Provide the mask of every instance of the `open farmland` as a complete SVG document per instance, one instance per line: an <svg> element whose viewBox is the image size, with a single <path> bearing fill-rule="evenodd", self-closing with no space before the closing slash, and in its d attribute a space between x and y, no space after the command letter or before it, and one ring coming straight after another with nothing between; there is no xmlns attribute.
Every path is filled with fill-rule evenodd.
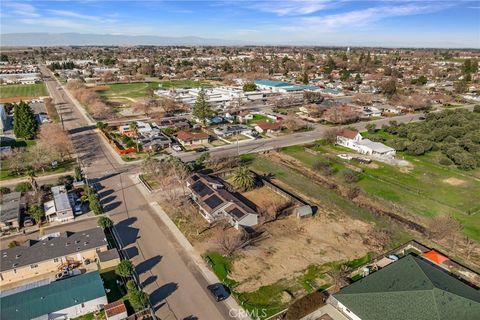
<svg viewBox="0 0 480 320"><path fill-rule="evenodd" d="M440 214L452 214L464 227L463 233L480 242L480 204L478 200L480 190L479 169L467 173L452 166L448 167L437 164L437 158L441 156L439 152L433 152L420 156L413 156L400 153L396 157L406 159L412 164L408 167L400 168L380 162L375 162L370 165L365 165L352 161L343 160L333 155L345 152L345 148L322 145L314 148L321 153L316 155L306 152L302 146L285 147L282 152L302 162L306 167L311 168L315 160L329 160L334 171L332 179L344 184L341 173L347 165L363 169L358 186L366 193L389 204L399 206L406 211L424 217L430 217Z"/></svg>
<svg viewBox="0 0 480 320"><path fill-rule="evenodd" d="M6 99L20 97L23 99L39 97L44 96L48 96L48 92L44 83L36 83L38 84L12 85L0 85L0 99ZM8 100L4 102L9 102Z"/></svg>

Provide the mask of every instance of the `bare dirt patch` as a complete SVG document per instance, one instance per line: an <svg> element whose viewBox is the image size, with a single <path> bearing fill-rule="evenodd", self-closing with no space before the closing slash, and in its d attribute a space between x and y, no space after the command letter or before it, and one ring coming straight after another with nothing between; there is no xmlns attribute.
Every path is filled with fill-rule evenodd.
<svg viewBox="0 0 480 320"><path fill-rule="evenodd" d="M262 212L262 208L264 211L273 201L276 205L280 207L289 201L282 196L270 189L266 187L260 187L262 188L257 188L247 192L242 193L243 196L256 205L258 209L257 211Z"/></svg>
<svg viewBox="0 0 480 320"><path fill-rule="evenodd" d="M26 101L34 99L38 99L40 97L30 96L19 96L17 97L1 98L0 101L0 103L13 103L21 101Z"/></svg>
<svg viewBox="0 0 480 320"><path fill-rule="evenodd" d="M237 288L240 291L253 291L262 286L277 282L279 280L293 278L312 264L320 265L328 262L351 260L363 256L375 249L364 244L363 240L373 228L373 225L346 217L330 219L322 215L300 220L291 215L286 219L267 224L263 226L270 237L262 241L256 246L249 247L240 253L239 257L234 260L231 278L241 283Z"/></svg>
<svg viewBox="0 0 480 320"><path fill-rule="evenodd" d="M449 177L451 178L445 179L442 181L453 186L460 186L465 184L466 182L466 181L453 177Z"/></svg>
<svg viewBox="0 0 480 320"><path fill-rule="evenodd" d="M98 86L94 86L88 87L91 89L95 91L105 90L109 88L108 87L107 85L96 85Z"/></svg>
<svg viewBox="0 0 480 320"><path fill-rule="evenodd" d="M412 171L413 169L413 167L411 166L403 166L405 167L400 167L399 170L401 173L408 173Z"/></svg>

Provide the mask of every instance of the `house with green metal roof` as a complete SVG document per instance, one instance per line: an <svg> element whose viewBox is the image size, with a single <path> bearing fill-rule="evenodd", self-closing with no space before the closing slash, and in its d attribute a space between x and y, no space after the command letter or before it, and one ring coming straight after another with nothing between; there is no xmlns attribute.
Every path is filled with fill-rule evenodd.
<svg viewBox="0 0 480 320"><path fill-rule="evenodd" d="M53 282L47 285L37 287L24 291L5 296L0 299L0 320L23 320L36 319L34 320L66 319L73 318L99 310L108 303L102 280L98 272L96 271Z"/></svg>
<svg viewBox="0 0 480 320"><path fill-rule="evenodd" d="M480 291L466 284L439 267L417 256L410 254L378 271L371 274L342 289L330 298L330 302L347 317L354 320L438 320L475 320L480 319Z"/></svg>

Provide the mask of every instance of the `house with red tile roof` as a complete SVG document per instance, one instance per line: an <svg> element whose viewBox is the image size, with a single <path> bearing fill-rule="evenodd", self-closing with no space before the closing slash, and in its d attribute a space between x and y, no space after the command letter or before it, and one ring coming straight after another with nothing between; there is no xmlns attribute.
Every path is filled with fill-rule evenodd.
<svg viewBox="0 0 480 320"><path fill-rule="evenodd" d="M196 133L185 131L179 131L176 135L176 137L179 143L183 145L188 145L205 144L209 142L209 135L206 133Z"/></svg>
<svg viewBox="0 0 480 320"><path fill-rule="evenodd" d="M123 300L118 300L112 303L111 303L104 306L104 309L107 320L121 320L127 318L128 316L127 310Z"/></svg>
<svg viewBox="0 0 480 320"><path fill-rule="evenodd" d="M277 122L258 121L255 126L255 130L260 133L265 133L263 132L270 133L281 131L282 127L281 123Z"/></svg>

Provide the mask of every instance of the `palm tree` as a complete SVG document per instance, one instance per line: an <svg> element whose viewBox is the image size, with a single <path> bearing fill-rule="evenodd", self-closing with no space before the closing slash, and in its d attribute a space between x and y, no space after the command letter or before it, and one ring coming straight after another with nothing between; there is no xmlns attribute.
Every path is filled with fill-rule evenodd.
<svg viewBox="0 0 480 320"><path fill-rule="evenodd" d="M34 190L35 194L38 192L38 185L35 178L36 178L36 175L34 170L29 170L28 173L29 181L31 185L33 190Z"/></svg>
<svg viewBox="0 0 480 320"><path fill-rule="evenodd" d="M135 136L136 144L136 148L137 152L139 152L138 137L138 123L135 121L134 121L130 123L129 128L134 134Z"/></svg>
<svg viewBox="0 0 480 320"><path fill-rule="evenodd" d="M233 182L236 187L240 189L247 190L253 187L255 182L255 180L252 174L248 168L246 167L239 167L234 171L233 176Z"/></svg>

